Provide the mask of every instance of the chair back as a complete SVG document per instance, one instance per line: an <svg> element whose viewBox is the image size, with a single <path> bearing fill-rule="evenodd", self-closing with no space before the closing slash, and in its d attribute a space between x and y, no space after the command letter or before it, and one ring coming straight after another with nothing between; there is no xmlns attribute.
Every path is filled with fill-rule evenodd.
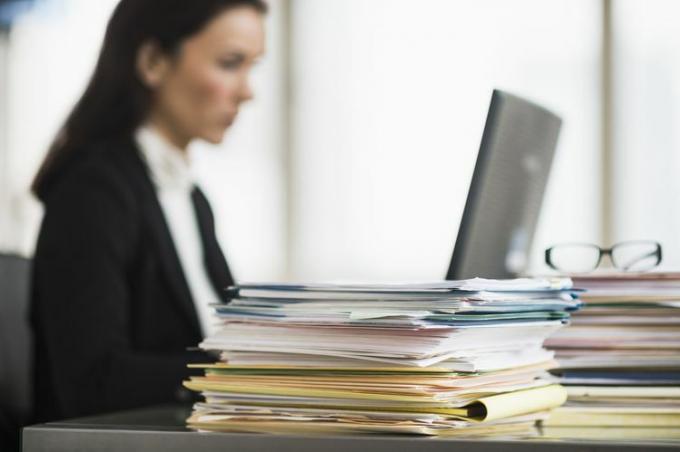
<svg viewBox="0 0 680 452"><path fill-rule="evenodd" d="M29 419L32 409L32 361L33 347L28 315L30 275L30 260L19 256L0 253L0 413L4 413L10 420L22 424Z"/></svg>

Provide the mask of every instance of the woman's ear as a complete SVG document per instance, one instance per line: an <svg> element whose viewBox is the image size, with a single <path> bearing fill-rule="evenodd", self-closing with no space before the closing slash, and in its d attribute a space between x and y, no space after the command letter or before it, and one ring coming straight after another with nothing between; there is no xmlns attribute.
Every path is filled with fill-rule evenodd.
<svg viewBox="0 0 680 452"><path fill-rule="evenodd" d="M157 43L151 41L147 41L141 45L137 52L136 61L136 69L143 84L152 89L157 87L164 81L170 65L169 57L162 51Z"/></svg>

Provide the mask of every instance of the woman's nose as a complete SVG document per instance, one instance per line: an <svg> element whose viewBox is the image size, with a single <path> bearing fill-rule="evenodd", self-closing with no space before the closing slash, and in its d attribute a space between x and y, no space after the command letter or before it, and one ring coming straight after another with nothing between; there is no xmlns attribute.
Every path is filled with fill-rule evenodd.
<svg viewBox="0 0 680 452"><path fill-rule="evenodd" d="M244 79L243 83L241 84L240 97L240 101L242 102L251 100L254 98L254 94L249 81L248 79Z"/></svg>

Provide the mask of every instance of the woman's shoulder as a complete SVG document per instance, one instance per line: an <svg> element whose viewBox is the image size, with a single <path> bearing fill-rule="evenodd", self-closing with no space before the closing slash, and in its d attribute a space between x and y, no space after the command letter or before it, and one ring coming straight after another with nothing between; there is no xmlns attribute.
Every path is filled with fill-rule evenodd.
<svg viewBox="0 0 680 452"><path fill-rule="evenodd" d="M141 227L144 223L145 206L131 182L134 177L134 165L125 162L128 149L102 146L92 146L79 152L51 186L43 199L45 208L36 250L35 259L43 265L47 256L63 256L60 252L84 256L106 249L121 256L127 261L134 253L139 243Z"/></svg>
<svg viewBox="0 0 680 452"><path fill-rule="evenodd" d="M137 198L134 187L138 185L140 178L145 177L136 148L132 143L120 142L104 142L90 145L75 152L72 161L53 186L45 200L46 205L63 202L74 201L84 198L92 199L113 200L118 203L133 204Z"/></svg>

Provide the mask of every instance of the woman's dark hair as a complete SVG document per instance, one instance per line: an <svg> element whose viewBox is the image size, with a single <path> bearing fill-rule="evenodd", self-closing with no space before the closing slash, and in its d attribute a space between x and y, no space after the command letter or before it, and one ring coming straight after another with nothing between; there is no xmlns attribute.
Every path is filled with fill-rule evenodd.
<svg viewBox="0 0 680 452"><path fill-rule="evenodd" d="M108 140L129 137L147 116L151 99L151 92L141 81L137 73L136 60L139 48L146 42L154 42L165 54L175 53L185 39L198 32L212 19L226 9L242 6L251 7L264 15L268 5L262 0L121 0L115 9L107 27L100 55L91 79L84 93L71 112L52 144L32 184L32 190L42 200L56 180L79 155L93 144Z"/></svg>

